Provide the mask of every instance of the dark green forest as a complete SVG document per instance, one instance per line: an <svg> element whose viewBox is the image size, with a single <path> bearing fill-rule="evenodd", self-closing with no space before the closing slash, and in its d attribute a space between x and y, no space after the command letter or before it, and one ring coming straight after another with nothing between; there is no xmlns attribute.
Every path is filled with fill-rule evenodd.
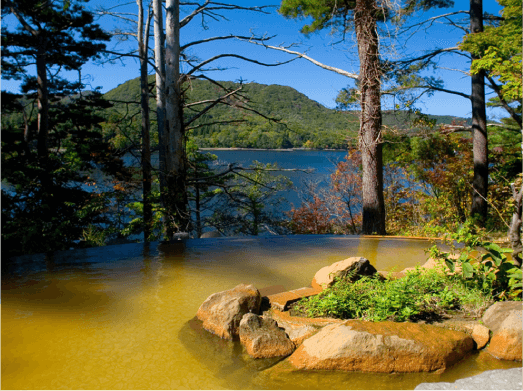
<svg viewBox="0 0 523 391"><path fill-rule="evenodd" d="M183 85L186 104L217 99L225 95L224 91L231 91L240 88L239 96L225 100L197 119L187 129L189 138L200 148L255 148L268 149L291 148L344 149L350 145L356 146L359 126L358 111L344 111L326 108L291 87L253 83L241 84L228 81L219 81L221 87L207 80L192 79ZM106 110L107 122L104 127L104 132L118 148L130 147L134 141L138 145L140 134L140 81L137 77L104 94L105 98L115 105L110 109ZM384 111L383 122L385 127L398 129L407 128L411 131L416 131L415 127L411 127L412 121L420 116L406 111ZM438 124L470 124L470 119L447 116L426 115L424 119L433 120ZM157 147L157 123L154 115L151 120L152 147ZM202 105L188 107L184 112L185 123L201 109ZM150 87L154 90L154 74L148 78ZM152 111L155 106L155 101L152 97L149 103Z"/></svg>

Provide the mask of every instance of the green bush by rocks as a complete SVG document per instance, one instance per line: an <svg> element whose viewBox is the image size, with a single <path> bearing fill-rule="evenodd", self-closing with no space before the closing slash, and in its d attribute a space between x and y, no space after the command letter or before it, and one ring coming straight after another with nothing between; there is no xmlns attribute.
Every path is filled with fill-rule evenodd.
<svg viewBox="0 0 523 391"><path fill-rule="evenodd" d="M310 317L329 317L347 319L359 319L375 321L391 320L400 322L410 320L432 319L436 320L447 314L456 314L466 317L479 317L492 301L492 297L479 289L467 287L463 279L455 276L449 276L437 270L416 270L407 273L405 277L396 280L384 279L377 275L371 277L365 276L355 282L350 282L350 278L339 279L329 288L317 295L301 300L295 304L292 310L294 314L299 314Z"/></svg>

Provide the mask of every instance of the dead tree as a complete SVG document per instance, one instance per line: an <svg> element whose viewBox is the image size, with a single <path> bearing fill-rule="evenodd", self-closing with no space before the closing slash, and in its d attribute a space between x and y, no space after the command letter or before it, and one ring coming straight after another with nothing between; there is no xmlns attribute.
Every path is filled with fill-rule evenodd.
<svg viewBox="0 0 523 391"><path fill-rule="evenodd" d="M512 257L517 267L522 267L522 252L523 248L521 238L522 216L522 209L523 185L518 192L516 188L516 184L512 182L511 186L515 203L515 210L513 214L511 223L508 235L513 251Z"/></svg>

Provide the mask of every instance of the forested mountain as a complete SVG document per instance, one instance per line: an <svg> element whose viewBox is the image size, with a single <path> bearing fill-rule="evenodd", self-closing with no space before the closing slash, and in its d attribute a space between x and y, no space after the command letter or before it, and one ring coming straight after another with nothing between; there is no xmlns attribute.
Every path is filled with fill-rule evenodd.
<svg viewBox="0 0 523 391"><path fill-rule="evenodd" d="M357 111L341 111L324 107L291 87L276 85L266 85L255 83L243 84L238 96L227 98L188 126L191 137L199 147L287 148L346 148L348 142L356 146L359 124ZM133 139L138 144L140 119L139 114L140 87L138 77L123 84L105 94L105 98L116 103L106 127L107 135L112 135L120 146L127 144ZM216 99L225 95L230 91L238 89L241 84L227 81L219 82L226 90L206 80L193 79L184 84L186 104ZM409 124L410 113L402 112L384 112L383 124L387 126L404 127ZM186 122L209 103L188 107L184 112ZM440 123L448 123L468 120L447 116L428 116ZM153 114L152 119L152 134L156 135L156 122ZM150 76L149 82L152 88L154 84L154 76ZM150 99L150 107L154 110L154 99ZM116 121L123 114L125 119ZM135 102L129 104L123 102Z"/></svg>

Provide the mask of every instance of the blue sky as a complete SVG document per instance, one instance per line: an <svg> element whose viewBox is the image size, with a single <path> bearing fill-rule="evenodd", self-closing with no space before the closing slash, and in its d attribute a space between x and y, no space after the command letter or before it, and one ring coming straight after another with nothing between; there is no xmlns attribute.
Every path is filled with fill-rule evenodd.
<svg viewBox="0 0 523 391"><path fill-rule="evenodd" d="M357 73L358 65L355 39L349 34L345 42L333 45L338 39L325 31L307 37L298 32L306 21L287 20L276 13L276 8L272 8L270 15L243 11L228 11L224 14L229 20L219 22L208 20L208 30L202 30L201 18L196 18L181 31L182 44L210 36L264 34L277 36L271 41L271 45L302 43L295 50L306 51L309 56L328 65ZM303 59L277 67L265 67L232 58L216 61L213 66L225 70L209 72L208 75L218 80L242 80L264 84L276 84L289 86L327 107L334 108L337 92L353 83L348 78L320 68ZM287 54L231 39L200 45L191 50L192 54L202 59L206 59L220 53L234 53L268 63L283 62L293 57ZM128 80L139 76L138 63L131 58L122 63L90 63L83 66L82 73L93 87L101 86L103 92L109 91ZM441 24L435 24L430 30L422 31L411 38L407 43L407 50L421 54L427 49L454 46L462 39L462 34ZM470 117L470 102L462 97L437 92L433 97L424 99L419 106L424 113ZM444 78L446 87L466 93L470 93L470 79L461 72L441 70L437 74ZM133 1L93 0L88 5L93 9L128 3L120 10L135 13L137 7ZM446 68L468 70L468 63L459 56L447 56L439 64ZM383 38L381 52L400 59L402 50L399 44L393 45ZM101 17L98 22L106 29L119 28L134 28L109 17ZM495 0L484 0L484 10L497 15L501 9ZM238 1L233 3L249 6L278 4L270 1ZM2 89L18 91L18 82L2 80ZM501 110L488 110L490 120L507 115ZM457 0L454 10L468 9L469 1ZM135 40L118 44L118 48L136 47ZM438 10L420 16L428 17L453 10ZM2 22L10 27L15 25L14 20L6 18Z"/></svg>

